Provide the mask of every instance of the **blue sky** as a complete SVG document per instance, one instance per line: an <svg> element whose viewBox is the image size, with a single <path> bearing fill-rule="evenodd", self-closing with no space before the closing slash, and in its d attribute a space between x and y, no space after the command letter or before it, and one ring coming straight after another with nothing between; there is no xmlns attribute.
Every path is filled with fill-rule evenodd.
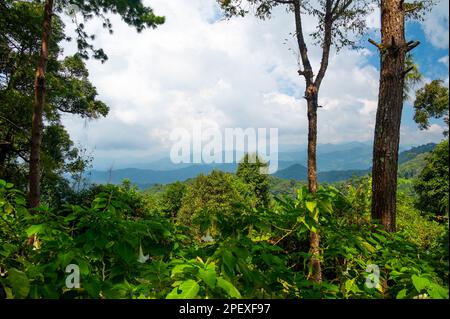
<svg viewBox="0 0 450 319"><path fill-rule="evenodd" d="M145 0L158 14L165 15L167 23L155 30L146 30L139 34L112 15L114 34L110 36L95 19L87 24L90 32L96 34L95 46L103 48L110 58L105 64L90 60L88 66L91 80L98 90L100 98L110 106L111 111L107 118L87 122L73 116L65 117L64 122L74 140L88 150L94 157L94 167L99 168L148 162L168 155L173 144L169 136L176 127L190 130L199 123L205 128L279 128L279 144L290 149L305 146L307 134L306 104L303 99L304 83L298 75L298 58L292 32L295 28L293 17L282 8L275 11L271 20L262 21L252 16L228 20L220 19L220 11L215 0ZM337 54L333 50L328 71L321 90L320 104L324 106L319 112L319 143L372 142L378 92L378 52L365 41L367 48L359 51L344 50ZM407 39L419 40L423 43L413 53L426 80L440 78L448 82L448 0L442 0L422 23L407 23ZM437 120L429 131L420 131L413 121L413 109L407 102L404 109L401 144L420 144L439 141L442 137L443 123ZM309 49L313 66L317 70L322 51L308 39ZM366 19L373 31L379 29L379 12L375 12ZM306 16L304 20L306 33L314 31L314 18ZM75 53L74 44L68 43L64 54ZM67 22L67 34L73 34L73 27Z"/></svg>

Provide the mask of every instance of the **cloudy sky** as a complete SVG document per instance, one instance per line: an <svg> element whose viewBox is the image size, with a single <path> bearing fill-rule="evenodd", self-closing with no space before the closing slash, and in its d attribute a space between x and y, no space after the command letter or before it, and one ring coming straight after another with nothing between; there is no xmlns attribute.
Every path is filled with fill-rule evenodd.
<svg viewBox="0 0 450 319"><path fill-rule="evenodd" d="M296 48L292 33L294 29L293 16L282 9L276 10L270 20L262 21L250 16L223 20L215 0L145 0L158 14L166 16L166 23L157 29L138 33L116 17L112 17L114 35L109 35L96 20L89 23L88 30L96 35L95 46L103 48L110 58L105 64L92 60L87 63L90 73L90 79L97 88L101 99L110 106L111 111L107 118L88 122L73 116L66 116L63 121L74 141L83 146L93 155L95 168L120 167L151 161L168 155L173 142L168 137L175 128L191 129L200 123L204 127L216 127L222 130L228 127L278 128L281 147L300 147L306 143L307 131L306 106L303 96L304 82L298 75ZM324 107L319 110L319 143L370 142L373 138L378 89L378 53L368 45L365 49L357 51L345 50L332 55L329 69L322 87L320 102ZM441 78L448 82L449 40L448 0L442 0L423 23L408 23L408 40L420 39L423 43L413 52L426 80ZM414 123L411 103L407 103L403 113L401 144L420 144L442 139L443 123L437 120L428 131L420 131ZM376 12L367 19L376 38L379 27L379 14ZM322 52L310 44L310 54L316 71ZM306 32L314 30L314 20L306 17ZM65 45L65 54L74 54L73 43ZM73 28L68 22L66 31L70 34Z"/></svg>

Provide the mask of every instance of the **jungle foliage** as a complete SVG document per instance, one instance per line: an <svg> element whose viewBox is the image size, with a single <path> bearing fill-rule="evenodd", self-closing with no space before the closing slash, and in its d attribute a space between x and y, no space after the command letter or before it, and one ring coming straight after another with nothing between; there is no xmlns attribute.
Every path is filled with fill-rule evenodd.
<svg viewBox="0 0 450 319"><path fill-rule="evenodd" d="M41 205L37 214L29 214L24 194L10 183L0 180L0 240L1 296L8 298L448 298L448 218L439 220L416 209L415 180L400 179L398 202L399 207L398 232L389 234L370 221L371 177L357 178L332 186L320 187L314 196L306 187L297 187L295 196L266 194L271 203L266 207L258 205L258 194L251 186L252 181L229 173L214 171L208 175L201 175L188 183L175 183L156 193L140 192L127 181L120 185L100 185L85 190L60 206ZM317 230L319 223L323 244L321 253L324 281L319 285L310 280L309 232ZM66 266L76 263L80 270L80 288L67 289L66 284ZM374 279L372 266L379 271L379 281Z"/></svg>

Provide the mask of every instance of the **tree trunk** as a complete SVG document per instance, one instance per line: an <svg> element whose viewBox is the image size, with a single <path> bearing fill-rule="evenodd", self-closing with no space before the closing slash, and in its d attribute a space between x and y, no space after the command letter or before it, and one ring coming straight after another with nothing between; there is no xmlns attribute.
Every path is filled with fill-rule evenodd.
<svg viewBox="0 0 450 319"><path fill-rule="evenodd" d="M405 62L408 45L405 40L405 16L402 0L383 0L381 4L382 24L382 42L380 47L381 55L381 70L378 107L377 111L373 151L372 190L372 219L380 222L386 231L394 232L396 228L396 197L398 153L400 138L400 128L403 105L403 97Z"/></svg>
<svg viewBox="0 0 450 319"><path fill-rule="evenodd" d="M307 91L308 123L308 184L310 193L315 194L317 190L317 178L316 159L317 137L317 92L315 89L311 90L314 86L310 86ZM320 244L320 238L319 231L317 228L316 232L310 232L310 248L312 272L312 278L315 283L322 283L322 276L320 258L320 252L319 248Z"/></svg>
<svg viewBox="0 0 450 319"><path fill-rule="evenodd" d="M32 121L32 129L30 157L29 172L29 205L31 209L39 206L40 200L40 151L42 138L43 124L43 113L45 97L45 76L48 58L48 48L51 31L51 23L53 11L53 0L46 0L44 6L43 29L39 61L36 73L34 89L35 97Z"/></svg>
<svg viewBox="0 0 450 319"><path fill-rule="evenodd" d="M310 193L315 194L317 190L316 148L317 146L317 119L318 97L318 89L325 74L328 65L329 51L331 43L331 28L329 10L327 10L327 28L325 32L325 37L321 67L315 82L312 66L309 60L307 46L304 38L301 11L301 1L296 0L293 2L296 28L296 34L300 55L304 70L299 70L299 75L304 76L306 85L305 98L307 100L308 126L308 183ZM320 258L320 236L317 228L316 233L310 232L310 250L311 256L312 278L314 282L321 283L322 277ZM331 9L328 3L327 9Z"/></svg>

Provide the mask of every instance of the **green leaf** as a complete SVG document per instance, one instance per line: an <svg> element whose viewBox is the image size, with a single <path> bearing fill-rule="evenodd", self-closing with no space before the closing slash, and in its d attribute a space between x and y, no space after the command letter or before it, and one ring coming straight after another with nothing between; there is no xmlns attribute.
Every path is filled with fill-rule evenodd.
<svg viewBox="0 0 450 319"><path fill-rule="evenodd" d="M71 261L73 260L74 254L72 251L70 251L66 253L60 253L58 257L59 257L60 261L61 261L62 267L65 267L70 264Z"/></svg>
<svg viewBox="0 0 450 319"><path fill-rule="evenodd" d="M9 203L7 201L4 207L4 211L6 214L10 214L12 213L14 209L12 205Z"/></svg>
<svg viewBox="0 0 450 319"><path fill-rule="evenodd" d="M7 280L11 287L14 294L15 298L23 298L27 297L28 294L30 289L30 284L28 279L25 273L14 268L10 268L8 271L8 275Z"/></svg>
<svg viewBox="0 0 450 319"><path fill-rule="evenodd" d="M197 282L191 279L185 281L177 287L172 290L166 297L166 299L192 299L196 297L198 292L199 292L200 287Z"/></svg>
<svg viewBox="0 0 450 319"><path fill-rule="evenodd" d="M396 299L405 299L407 295L407 289L403 289L400 291L399 292L396 297Z"/></svg>
<svg viewBox="0 0 450 319"><path fill-rule="evenodd" d="M192 266L188 264L178 264L172 269L171 276L173 277L177 275L178 274L183 273L186 268L192 268Z"/></svg>
<svg viewBox="0 0 450 319"><path fill-rule="evenodd" d="M314 210L317 206L317 202L315 201L307 201L305 204L307 209L312 213L314 212Z"/></svg>
<svg viewBox="0 0 450 319"><path fill-rule="evenodd" d="M327 200L322 200L324 201L319 202L320 210L326 213L332 214L331 213L333 212L333 208L331 202Z"/></svg>
<svg viewBox="0 0 450 319"><path fill-rule="evenodd" d="M218 277L217 280L217 286L225 290L228 295L233 298L241 298L241 294L240 293L235 287L233 284L226 280L221 277Z"/></svg>
<svg viewBox="0 0 450 319"><path fill-rule="evenodd" d="M427 278L416 276L418 275L412 275L411 280L412 278L412 282L417 291L420 292L424 289L430 286L430 282Z"/></svg>
<svg viewBox="0 0 450 319"><path fill-rule="evenodd" d="M233 274L236 263L235 257L234 257L232 253L226 250L223 252L222 259L223 257L223 262L226 266L227 269L228 267L228 271Z"/></svg>
<svg viewBox="0 0 450 319"><path fill-rule="evenodd" d="M37 225L33 225L29 227L26 231L27 236L32 236L30 235L42 233L45 228L45 224L39 224Z"/></svg>
<svg viewBox="0 0 450 319"><path fill-rule="evenodd" d="M449 290L437 284L433 283L431 283L429 287L428 292L431 298L436 299L448 299L449 297Z"/></svg>
<svg viewBox="0 0 450 319"><path fill-rule="evenodd" d="M352 288L354 284L355 280L355 278L351 279L346 280L345 284L345 288L346 292L352 291Z"/></svg>
<svg viewBox="0 0 450 319"><path fill-rule="evenodd" d="M211 269L205 269L207 270L201 269L199 269L199 271L198 275L210 288L214 289L216 285L217 277L215 270Z"/></svg>
<svg viewBox="0 0 450 319"><path fill-rule="evenodd" d="M85 276L89 274L89 263L84 260L80 259L78 259L77 262L80 270L80 274Z"/></svg>

